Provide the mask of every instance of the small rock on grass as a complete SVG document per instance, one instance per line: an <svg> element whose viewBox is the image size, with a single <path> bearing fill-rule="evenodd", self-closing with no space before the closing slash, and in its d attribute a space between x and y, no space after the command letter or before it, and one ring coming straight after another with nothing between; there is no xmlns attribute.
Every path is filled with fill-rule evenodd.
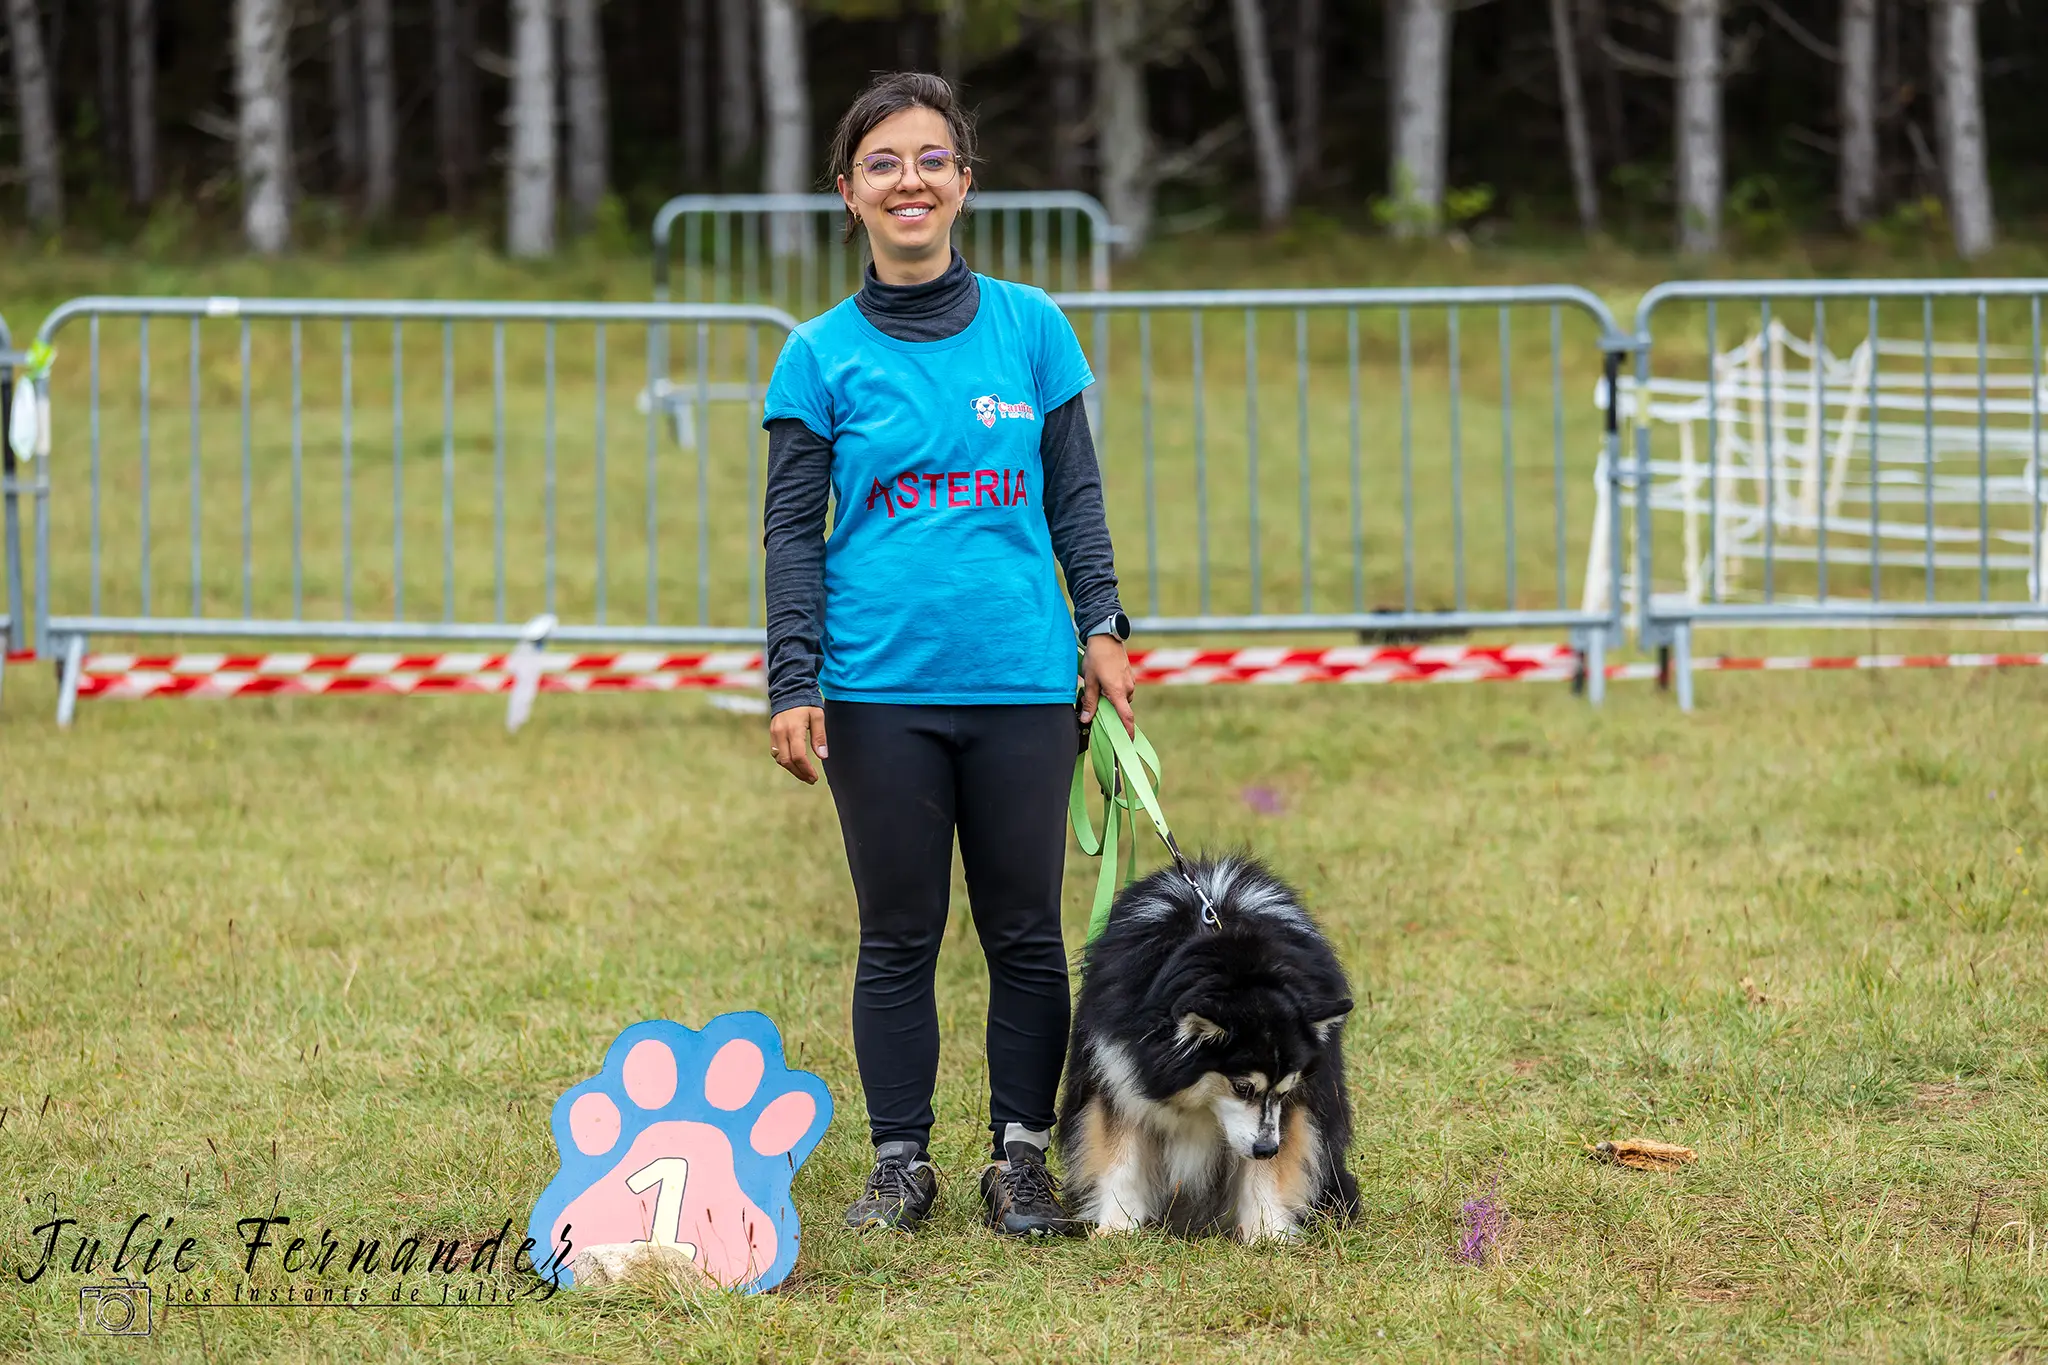
<svg viewBox="0 0 2048 1365"><path fill-rule="evenodd" d="M700 1283L705 1278L689 1254L678 1248L650 1242L593 1245L578 1253L570 1263L575 1284L582 1289L620 1283L641 1276L681 1278Z"/></svg>

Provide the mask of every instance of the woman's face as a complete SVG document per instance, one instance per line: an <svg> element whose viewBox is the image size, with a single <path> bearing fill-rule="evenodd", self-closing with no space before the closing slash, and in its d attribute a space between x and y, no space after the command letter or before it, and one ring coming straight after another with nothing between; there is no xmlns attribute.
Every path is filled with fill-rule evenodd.
<svg viewBox="0 0 2048 1365"><path fill-rule="evenodd" d="M930 109L915 107L893 114L870 131L855 150L853 169L838 177L838 190L868 232L877 261L912 262L950 254L950 233L971 182L971 171L959 163L945 118Z"/></svg>

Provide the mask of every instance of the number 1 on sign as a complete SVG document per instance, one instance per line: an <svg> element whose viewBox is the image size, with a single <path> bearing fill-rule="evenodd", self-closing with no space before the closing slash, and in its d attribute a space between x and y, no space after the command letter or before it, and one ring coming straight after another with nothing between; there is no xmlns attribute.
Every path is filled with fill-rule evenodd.
<svg viewBox="0 0 2048 1365"><path fill-rule="evenodd" d="M626 1179L627 1189L640 1194L659 1184L652 1221L651 1238L655 1243L673 1247L692 1260L697 1256L696 1244L679 1240L681 1210L690 1164L686 1158L671 1156L655 1160Z"/></svg>

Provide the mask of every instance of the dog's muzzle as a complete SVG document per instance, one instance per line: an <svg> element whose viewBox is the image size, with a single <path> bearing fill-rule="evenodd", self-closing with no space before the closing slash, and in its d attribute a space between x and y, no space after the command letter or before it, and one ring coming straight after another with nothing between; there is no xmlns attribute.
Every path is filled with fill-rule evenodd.
<svg viewBox="0 0 2048 1365"><path fill-rule="evenodd" d="M1252 1156L1256 1159L1264 1160L1274 1157L1280 1148L1277 1140L1268 1141L1261 1139L1254 1142L1252 1149Z"/></svg>

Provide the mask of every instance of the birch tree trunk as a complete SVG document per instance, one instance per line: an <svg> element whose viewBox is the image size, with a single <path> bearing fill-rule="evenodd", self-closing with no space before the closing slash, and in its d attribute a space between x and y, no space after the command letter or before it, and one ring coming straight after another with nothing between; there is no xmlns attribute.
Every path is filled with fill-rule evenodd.
<svg viewBox="0 0 2048 1365"><path fill-rule="evenodd" d="M465 103L467 49L462 40L464 25L456 0L432 0L431 11L433 58L433 103L436 151L445 204L450 210L459 210L466 204L469 186L467 145L468 130Z"/></svg>
<svg viewBox="0 0 2048 1365"><path fill-rule="evenodd" d="M804 45L804 23L798 0L760 0L761 85L766 115L764 189L768 193L803 194L809 187L808 147L810 115ZM802 215L776 215L770 226L771 254L779 259L794 254L805 239Z"/></svg>
<svg viewBox="0 0 2048 1365"><path fill-rule="evenodd" d="M1116 253L1125 257L1140 249L1149 236L1153 213L1152 150L1142 64L1143 18L1142 0L1094 0L1093 41L1095 64L1095 99L1101 198L1113 224L1123 232Z"/></svg>
<svg viewBox="0 0 2048 1365"><path fill-rule="evenodd" d="M721 92L719 126L721 162L727 192L739 188L749 191L757 188L752 170L757 139L754 45L752 39L754 0L719 0L719 33Z"/></svg>
<svg viewBox="0 0 2048 1365"><path fill-rule="evenodd" d="M1605 0L1579 0L1580 34L1581 41L1590 41L1593 68L1599 79L1604 157L1607 164L1618 166L1629 161L1629 149L1625 132L1622 95L1617 65L1602 47L1609 35Z"/></svg>
<svg viewBox="0 0 2048 1365"><path fill-rule="evenodd" d="M957 91L961 86L963 61L962 42L965 19L963 0L941 0L938 44L940 76Z"/></svg>
<svg viewBox="0 0 2048 1365"><path fill-rule="evenodd" d="M54 117L51 73L46 63L36 0L7 0L11 64L19 138L21 171L26 190L26 207L29 220L42 230L54 230L61 225L63 213L60 146Z"/></svg>
<svg viewBox="0 0 2048 1365"><path fill-rule="evenodd" d="M563 34L568 124L568 192L572 232L582 233L591 226L608 187L608 103L601 33L596 0L563 0Z"/></svg>
<svg viewBox="0 0 2048 1365"><path fill-rule="evenodd" d="M1053 61L1050 92L1053 123L1052 177L1055 188L1078 189L1084 185L1085 105L1084 41L1074 18L1068 13L1053 19L1047 31Z"/></svg>
<svg viewBox="0 0 2048 1365"><path fill-rule="evenodd" d="M1322 0L1296 0L1296 24L1293 56L1294 114L1293 127L1296 192L1313 183L1321 174L1320 118L1321 112L1321 79L1324 63L1322 48Z"/></svg>
<svg viewBox="0 0 2048 1365"><path fill-rule="evenodd" d="M1939 138L1952 232L1958 254L1969 260L1989 250L1995 242L1995 224L1987 169L1979 49L1976 22L1976 0L1935 0L1930 16Z"/></svg>
<svg viewBox="0 0 2048 1365"><path fill-rule="evenodd" d="M1721 100L1720 0L1678 0L1676 54L1677 75L1676 148L1678 247L1685 254L1707 254L1718 250L1723 182L1723 153Z"/></svg>
<svg viewBox="0 0 2048 1365"><path fill-rule="evenodd" d="M551 255L555 247L556 185L555 61L550 0L512 0L513 69L508 112L510 131L507 196L507 250L514 258L536 258Z"/></svg>
<svg viewBox="0 0 2048 1365"><path fill-rule="evenodd" d="M1252 135L1262 222L1270 229L1284 224L1291 212L1293 192L1292 163L1283 138L1267 49L1264 11L1260 0L1232 0L1232 11L1247 119Z"/></svg>
<svg viewBox="0 0 2048 1365"><path fill-rule="evenodd" d="M357 16L350 0L335 0L328 27L328 64L330 79L330 98L340 179L345 188L352 190L361 183L363 154L361 97L358 79L358 59Z"/></svg>
<svg viewBox="0 0 2048 1365"><path fill-rule="evenodd" d="M1877 73L1877 0L1841 0L1839 88L1838 95L1840 134L1838 197L1840 217L1846 226L1857 227L1869 221L1875 213L1878 183Z"/></svg>
<svg viewBox="0 0 2048 1365"><path fill-rule="evenodd" d="M391 0L360 0L364 146L365 157L364 204L366 216L374 220L388 216L395 200L397 180L396 99L391 40Z"/></svg>
<svg viewBox="0 0 2048 1365"><path fill-rule="evenodd" d="M1391 224L1397 236L1434 235L1440 230L1447 173L1449 62L1453 19L1452 0L1403 0L1390 53L1393 97L1389 195L1397 207Z"/></svg>
<svg viewBox="0 0 2048 1365"><path fill-rule="evenodd" d="M127 0L127 36L130 169L130 198L137 206L146 206L153 202L157 176L156 77L156 0Z"/></svg>
<svg viewBox="0 0 2048 1365"><path fill-rule="evenodd" d="M1578 67L1576 37L1570 14L1570 0L1550 0L1550 20L1558 70L1564 126L1576 207L1582 230L1589 237L1598 233L1600 225L1599 200L1583 90Z"/></svg>
<svg viewBox="0 0 2048 1365"><path fill-rule="evenodd" d="M251 250L273 256L287 249L290 232L290 170L288 69L286 61L286 16L283 0L235 0L235 61L238 102L237 160L242 187L244 232Z"/></svg>
<svg viewBox="0 0 2048 1365"><path fill-rule="evenodd" d="M706 0L683 0L680 61L680 108L683 183L686 189L695 192L705 188L709 167L708 93L706 87L708 68L706 47L708 35Z"/></svg>
<svg viewBox="0 0 2048 1365"><path fill-rule="evenodd" d="M117 166L126 164L125 112L121 100L121 75L120 34L125 6L122 0L96 0L97 112L102 132L102 144L108 164Z"/></svg>

